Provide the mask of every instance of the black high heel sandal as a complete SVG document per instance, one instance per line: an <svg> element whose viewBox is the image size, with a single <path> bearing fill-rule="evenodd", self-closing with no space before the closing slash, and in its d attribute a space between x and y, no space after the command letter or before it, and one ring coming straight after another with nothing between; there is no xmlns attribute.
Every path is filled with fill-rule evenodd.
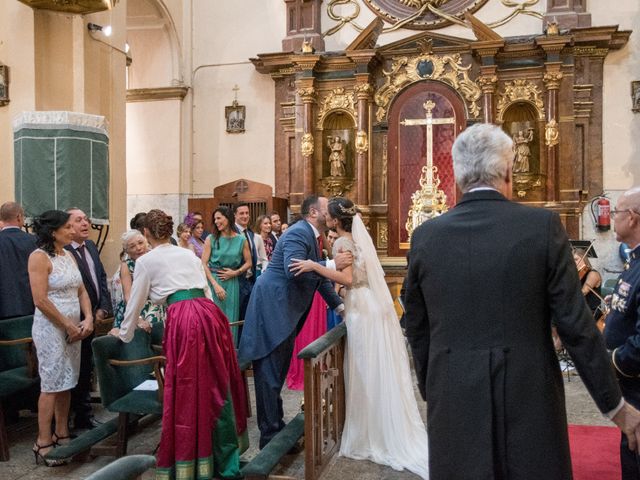
<svg viewBox="0 0 640 480"><path fill-rule="evenodd" d="M36 442L32 450L34 454L35 460L36 465L39 465L39 461L42 460L44 465L48 467L53 467L65 465L67 461L61 460L54 460L46 459L39 451L46 448L51 448L55 447L55 443L50 444L41 446Z"/></svg>
<svg viewBox="0 0 640 480"><path fill-rule="evenodd" d="M52 440L54 445L56 446L60 446L68 444L69 442L62 443L59 441L64 440L68 440L70 441L78 437L77 436L77 435L70 434L66 436L60 436L56 433L54 432L52 436Z"/></svg>

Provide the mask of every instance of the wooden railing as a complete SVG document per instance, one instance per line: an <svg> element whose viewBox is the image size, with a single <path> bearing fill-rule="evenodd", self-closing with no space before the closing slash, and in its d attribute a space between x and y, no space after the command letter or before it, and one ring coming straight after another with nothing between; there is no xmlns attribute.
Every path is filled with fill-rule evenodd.
<svg viewBox="0 0 640 480"><path fill-rule="evenodd" d="M333 456L339 452L340 443L345 417L345 400L344 371L343 367L346 337L346 326L343 322L302 350L298 355L304 362L305 461L305 480L317 480Z"/></svg>

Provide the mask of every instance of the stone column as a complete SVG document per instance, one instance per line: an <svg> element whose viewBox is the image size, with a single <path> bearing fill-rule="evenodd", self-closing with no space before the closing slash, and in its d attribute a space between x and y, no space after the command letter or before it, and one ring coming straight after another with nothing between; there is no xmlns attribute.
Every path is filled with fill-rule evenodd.
<svg viewBox="0 0 640 480"><path fill-rule="evenodd" d="M357 128L355 144L357 181L356 190L356 204L369 206L369 194L368 189L369 177L369 105L373 89L368 82L368 74L355 75L357 82L354 88L357 100Z"/></svg>

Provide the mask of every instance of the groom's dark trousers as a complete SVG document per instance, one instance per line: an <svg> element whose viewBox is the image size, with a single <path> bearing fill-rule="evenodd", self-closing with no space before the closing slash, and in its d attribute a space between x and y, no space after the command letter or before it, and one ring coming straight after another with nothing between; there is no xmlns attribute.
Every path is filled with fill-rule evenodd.
<svg viewBox="0 0 640 480"><path fill-rule="evenodd" d="M258 420L258 426L261 433L259 448L262 449L285 425L283 419L284 414L281 393L290 366L297 330L288 337L273 351L265 357L253 361L255 391L256 397L256 405Z"/></svg>

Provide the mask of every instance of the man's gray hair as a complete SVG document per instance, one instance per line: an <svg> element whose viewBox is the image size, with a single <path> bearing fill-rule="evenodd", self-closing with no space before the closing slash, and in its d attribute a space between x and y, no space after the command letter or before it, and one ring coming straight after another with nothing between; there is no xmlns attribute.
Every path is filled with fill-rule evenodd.
<svg viewBox="0 0 640 480"><path fill-rule="evenodd" d="M452 149L453 165L456 182L462 192L466 192L475 187L495 187L499 186L507 170L512 167L514 153L512 140L501 128L491 124L481 123L472 126L463 131L456 139Z"/></svg>

